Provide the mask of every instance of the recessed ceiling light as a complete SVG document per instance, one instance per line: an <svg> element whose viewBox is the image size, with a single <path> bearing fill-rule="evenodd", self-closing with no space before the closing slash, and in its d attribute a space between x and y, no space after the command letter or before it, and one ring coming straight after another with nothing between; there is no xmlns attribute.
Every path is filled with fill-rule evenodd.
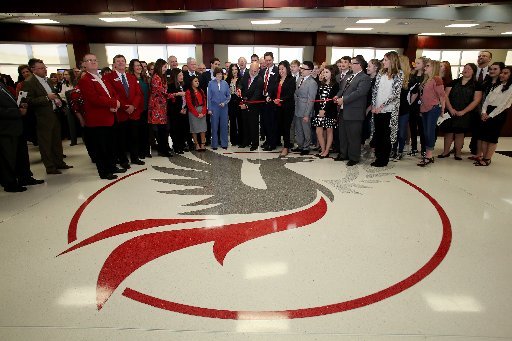
<svg viewBox="0 0 512 341"><path fill-rule="evenodd" d="M417 35L424 36L440 36L446 34L444 33L420 33Z"/></svg>
<svg viewBox="0 0 512 341"><path fill-rule="evenodd" d="M266 25L277 24L281 23L281 20L255 20L250 22L253 24L256 25Z"/></svg>
<svg viewBox="0 0 512 341"><path fill-rule="evenodd" d="M189 24L183 24L181 25L172 25L166 26L167 28L172 29L192 29L197 28L193 25Z"/></svg>
<svg viewBox="0 0 512 341"><path fill-rule="evenodd" d="M137 20L130 17L108 17L106 18L99 18L100 20L111 23L116 22L132 22L137 21Z"/></svg>
<svg viewBox="0 0 512 341"><path fill-rule="evenodd" d="M512 31L508 31L510 32L506 32L500 33L503 35L505 35L512 34Z"/></svg>
<svg viewBox="0 0 512 341"><path fill-rule="evenodd" d="M444 27L451 28L466 28L478 26L480 24L451 24Z"/></svg>
<svg viewBox="0 0 512 341"><path fill-rule="evenodd" d="M50 24L61 23L59 22L54 20L48 19L23 19L20 21L32 24Z"/></svg>
<svg viewBox="0 0 512 341"><path fill-rule="evenodd" d="M373 28L365 27L349 27L344 30L351 31L368 31L373 30Z"/></svg>
<svg viewBox="0 0 512 341"><path fill-rule="evenodd" d="M377 23L375 24L382 23L386 23L391 19L363 19L359 20L355 23L362 24L366 24Z"/></svg>

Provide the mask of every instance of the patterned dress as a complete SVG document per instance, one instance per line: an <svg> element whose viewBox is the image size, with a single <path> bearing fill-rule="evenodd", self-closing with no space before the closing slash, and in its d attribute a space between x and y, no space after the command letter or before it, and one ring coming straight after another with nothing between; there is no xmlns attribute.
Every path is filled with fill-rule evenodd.
<svg viewBox="0 0 512 341"><path fill-rule="evenodd" d="M312 121L312 125L315 127L332 128L337 128L337 108L333 101L327 101L325 102L315 102L315 115ZM338 83L332 84L321 84L318 89L316 100L322 100L332 98L334 94L336 94L338 90ZM319 110L325 110L324 118L319 116ZM334 86L337 89L333 89Z"/></svg>
<svg viewBox="0 0 512 341"><path fill-rule="evenodd" d="M151 91L149 101L148 119L148 123L153 124L167 124L167 97L168 99L167 90L167 83L163 83L160 77L155 74L151 81Z"/></svg>

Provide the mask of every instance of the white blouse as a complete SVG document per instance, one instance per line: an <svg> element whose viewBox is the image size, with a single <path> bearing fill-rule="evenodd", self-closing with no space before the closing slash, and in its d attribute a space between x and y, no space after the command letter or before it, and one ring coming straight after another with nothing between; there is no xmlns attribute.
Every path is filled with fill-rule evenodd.
<svg viewBox="0 0 512 341"><path fill-rule="evenodd" d="M379 86L377 90L376 107L378 107L388 100L388 98L392 96L392 92L393 78L390 79L385 73L381 78ZM393 104L389 104L383 108L381 112L392 112L393 110Z"/></svg>
<svg viewBox="0 0 512 341"><path fill-rule="evenodd" d="M486 98L482 107L482 113L487 113L488 105L497 107L489 115L489 117L493 118L507 109L512 105L512 85L504 92L502 92L503 84L501 84L492 91L489 94Z"/></svg>

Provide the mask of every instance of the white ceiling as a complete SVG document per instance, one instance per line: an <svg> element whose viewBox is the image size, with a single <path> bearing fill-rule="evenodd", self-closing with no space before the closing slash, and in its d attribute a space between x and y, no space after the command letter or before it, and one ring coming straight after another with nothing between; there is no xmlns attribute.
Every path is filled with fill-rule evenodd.
<svg viewBox="0 0 512 341"><path fill-rule="evenodd" d="M211 28L217 30L289 31L294 32L311 32L322 31L332 33L373 34L387 34L400 35L417 34L427 32L442 32L449 36L498 36L503 32L512 31L512 9L512 5L492 5L476 6L463 6L412 8L358 8L314 9L310 10L302 9L278 9L270 11L254 10L192 12L176 11L148 12L107 13L95 15L71 15L34 13L12 14L0 13L0 23L20 23L20 19L31 18L49 18L57 21L62 25L76 25L110 27L157 28L163 28L171 24L193 24L200 28ZM112 17L129 16L137 20L136 22L122 23L107 23L98 19L98 17ZM281 23L277 25L251 25L250 20L263 18L282 19ZM386 24L356 24L357 20L362 18L391 18ZM446 28L445 26L454 23L474 23L479 25L472 28ZM345 31L346 27L373 27L372 31Z"/></svg>

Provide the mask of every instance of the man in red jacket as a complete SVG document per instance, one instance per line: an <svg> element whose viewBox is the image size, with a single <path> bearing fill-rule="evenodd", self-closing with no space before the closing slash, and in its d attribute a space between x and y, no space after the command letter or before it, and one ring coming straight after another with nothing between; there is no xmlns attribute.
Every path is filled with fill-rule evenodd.
<svg viewBox="0 0 512 341"><path fill-rule="evenodd" d="M120 103L115 96L115 92L108 82L103 82L98 73L98 62L96 56L92 54L86 54L83 60L86 71L80 79L78 84L84 101L83 106L85 114L85 125L90 146L94 151L96 165L100 178L111 180L118 178L114 173L121 173L127 170L115 167L115 158L114 151L115 147L114 132L115 115L120 107Z"/></svg>
<svg viewBox="0 0 512 341"><path fill-rule="evenodd" d="M129 151L131 164L144 165L145 163L139 159L138 136L138 126L143 108L143 94L135 76L125 72L126 68L126 58L122 55L116 55L113 59L113 71L103 77L103 80L113 88L115 94L121 105L116 114L117 122L115 126L116 130L117 157L120 164L125 169L130 168L126 152Z"/></svg>

